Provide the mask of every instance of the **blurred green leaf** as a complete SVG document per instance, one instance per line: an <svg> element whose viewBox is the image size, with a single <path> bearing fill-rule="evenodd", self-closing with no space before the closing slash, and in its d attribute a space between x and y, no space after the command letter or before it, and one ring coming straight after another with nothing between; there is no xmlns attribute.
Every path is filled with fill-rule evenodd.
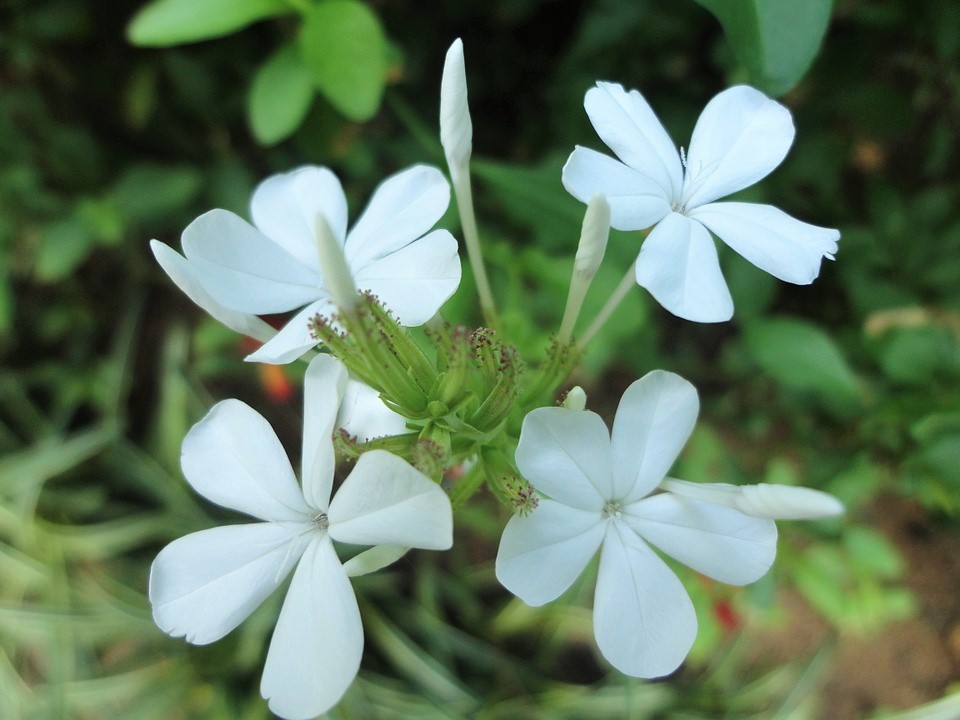
<svg viewBox="0 0 960 720"><path fill-rule="evenodd" d="M753 84L773 96L783 95L796 85L810 66L818 52L831 16L832 0L696 0L718 18L739 62L746 70Z"/></svg>
<svg viewBox="0 0 960 720"><path fill-rule="evenodd" d="M259 20L286 12L289 6L279 0L155 0L140 9L130 22L127 29L127 35L130 42L135 45L150 47L162 47L199 41L224 36L242 29Z"/></svg>
<svg viewBox="0 0 960 720"><path fill-rule="evenodd" d="M937 376L960 368L960 346L955 338L948 330L931 326L898 329L880 354L880 363L886 375L892 379L905 384L925 385Z"/></svg>
<svg viewBox="0 0 960 720"><path fill-rule="evenodd" d="M248 100L248 116L253 134L260 143L266 145L274 144L290 136L300 125L306 116L314 97L314 89L310 72L303 62L295 44L288 44L283 46L262 64L254 77Z"/></svg>
<svg viewBox="0 0 960 720"><path fill-rule="evenodd" d="M86 257L94 245L94 238L86 228L74 220L68 219L48 224L43 230L34 260L34 274L40 281L51 282L59 280L70 274Z"/></svg>
<svg viewBox="0 0 960 720"><path fill-rule="evenodd" d="M313 81L333 106L349 118L356 121L368 120L378 111L384 90L388 65L387 41L379 19L367 6L355 0L328 0L310 8L298 38L302 59L313 77Z"/></svg>
<svg viewBox="0 0 960 720"><path fill-rule="evenodd" d="M814 324L803 320L783 317L752 322L745 330L745 339L748 349L756 362L783 386L798 390L811 392L829 401L839 401L849 404L858 400L859 394L856 377L836 343L820 328Z"/></svg>
<svg viewBox="0 0 960 720"><path fill-rule="evenodd" d="M198 169L187 166L144 165L131 166L121 176L112 190L112 198L122 217L128 224L137 225L158 222L171 215L184 210L198 196L203 184L203 176Z"/></svg>

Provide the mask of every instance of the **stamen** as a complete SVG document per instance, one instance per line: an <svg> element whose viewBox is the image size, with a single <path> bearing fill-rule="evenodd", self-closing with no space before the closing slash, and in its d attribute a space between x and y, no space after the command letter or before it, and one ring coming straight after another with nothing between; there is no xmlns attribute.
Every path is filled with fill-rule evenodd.
<svg viewBox="0 0 960 720"><path fill-rule="evenodd" d="M688 169L686 155L685 150L683 146L679 147L679 152L682 165L685 170Z"/></svg>
<svg viewBox="0 0 960 720"><path fill-rule="evenodd" d="M329 526L329 522L327 513L321 512L313 518L313 523L321 530L326 530Z"/></svg>
<svg viewBox="0 0 960 720"><path fill-rule="evenodd" d="M620 518L622 515L622 503L619 501L607 501L603 508L603 516L609 518L609 517Z"/></svg>

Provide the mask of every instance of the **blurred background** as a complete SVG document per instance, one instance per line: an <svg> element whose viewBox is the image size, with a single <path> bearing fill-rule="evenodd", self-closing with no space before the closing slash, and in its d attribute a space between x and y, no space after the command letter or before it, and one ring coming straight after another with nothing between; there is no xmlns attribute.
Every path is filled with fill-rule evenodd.
<svg viewBox="0 0 960 720"><path fill-rule="evenodd" d="M678 567L699 611L700 636L683 670L659 683L626 679L603 663L592 642L590 573L551 606L531 610L496 584L492 562L507 512L485 495L459 514L454 551L418 554L356 583L367 636L363 670L333 718L960 718L960 271L960 5L950 0L728 0L424 0L157 0L5 0L0 7L0 718L268 718L257 684L280 593L227 638L201 649L164 636L152 623L145 593L150 562L166 541L235 517L195 497L177 467L182 436L217 399L240 397L268 416L293 456L299 452L302 364L279 368L242 363L252 345L201 313L161 273L148 249L152 237L179 248L179 232L200 213L217 206L244 215L256 181L306 163L330 165L343 180L355 219L378 181L413 162L443 163L436 129L443 53L456 36L464 39L474 132L474 182L484 247L509 336L528 360L539 356L559 322L583 209L560 185L560 168L575 144L602 149L582 109L583 93L599 78L643 91L679 146L686 143L704 103L728 85L750 81L793 111L798 136L784 165L742 198L774 204L800 219L841 230L840 252L810 288L780 283L721 246L721 259L737 308L733 322L709 327L676 320L638 288L595 342L575 378L608 421L625 386L653 367L677 371L698 386L705 409L674 475L695 481L793 483L822 488L844 499L849 514L837 522L782 523L778 561L768 577L747 588L724 587ZM638 251L640 235L615 232L584 316L594 314ZM470 272L444 312L448 319L477 324ZM443 223L459 236L455 211Z"/></svg>

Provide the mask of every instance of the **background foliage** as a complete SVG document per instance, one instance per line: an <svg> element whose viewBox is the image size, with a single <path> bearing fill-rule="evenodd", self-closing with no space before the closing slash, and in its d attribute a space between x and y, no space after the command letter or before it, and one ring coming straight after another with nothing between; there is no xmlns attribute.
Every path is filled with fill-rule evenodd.
<svg viewBox="0 0 960 720"><path fill-rule="evenodd" d="M214 206L243 213L256 180L307 162L331 165L344 179L354 217L378 180L412 162L442 163L436 129L440 65L451 39L464 37L474 124L478 213L508 331L525 354L536 356L558 323L583 208L560 187L560 167L575 143L600 147L582 109L583 92L599 77L641 89L681 145L705 102L722 87L748 81L781 98L794 112L798 140L784 165L745 198L770 202L809 222L842 229L840 253L809 289L781 284L720 248L738 311L728 326L697 326L671 318L638 289L591 351L577 379L608 418L623 387L654 366L677 371L699 386L705 414L676 474L700 481L801 483L830 490L849 504L847 519L800 527L784 523L776 573L746 590L719 588L686 571L702 627L686 670L668 682L640 684L608 671L591 648L588 578L548 609L531 610L497 587L491 563L504 517L490 502L463 511L454 552L423 555L358 583L369 642L363 672L336 717L841 717L837 697L817 693L830 682L830 648L846 637L880 633L908 616L929 616L940 645L960 621L960 608L911 589L909 565L878 508L917 508L923 531L954 542L960 490L960 154L955 128L960 124L960 6L948 0L741 1L593 0L402 1L158 0L152 3L8 0L0 15L0 718L266 718L256 687L278 595L228 638L208 648L191 648L156 631L145 598L148 565L163 543L226 515L196 499L178 473L179 444L186 431L217 398L240 397L263 409L292 449L298 446L300 368L269 369L239 362L249 347L188 304L154 265L146 243L153 236L172 243L191 218ZM765 629L791 623L790 599L810 605L828 625L821 651L773 661L763 653ZM595 311L637 252L639 236L616 232L590 302ZM935 700L959 678L960 655L944 671L911 701ZM468 278L444 314L476 323ZM882 701L866 700L858 716L879 712Z"/></svg>

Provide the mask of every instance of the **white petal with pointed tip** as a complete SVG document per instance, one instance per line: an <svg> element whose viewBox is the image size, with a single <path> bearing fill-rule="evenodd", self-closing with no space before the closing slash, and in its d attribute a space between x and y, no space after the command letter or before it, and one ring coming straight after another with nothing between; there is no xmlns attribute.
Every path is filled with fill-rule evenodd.
<svg viewBox="0 0 960 720"><path fill-rule="evenodd" d="M330 535L339 542L367 545L397 545L414 548L445 550L452 546L452 512L450 502L445 492L434 482L400 458L384 450L372 450L361 455L355 467L331 501L329 509Z"/></svg>
<svg viewBox="0 0 960 720"><path fill-rule="evenodd" d="M633 677L652 678L664 676L676 670L689 652L697 633L697 620L691 600L677 577L655 553L629 528L614 525L609 531L603 544L594 603L593 625L598 647L605 658L620 671Z"/></svg>
<svg viewBox="0 0 960 720"><path fill-rule="evenodd" d="M567 590L580 575L603 541L607 525L600 512L577 509L549 499L541 499L538 506L526 516L515 515L509 521L502 535L496 560L496 575L502 585L530 606L539 606L554 600Z"/></svg>
<svg viewBox="0 0 960 720"><path fill-rule="evenodd" d="M318 341L313 337L310 322L317 314L329 318L338 311L336 306L328 297L323 297L295 314L273 338L244 359L249 362L260 362L270 364L286 364L301 357L305 353L318 345Z"/></svg>
<svg viewBox="0 0 960 720"><path fill-rule="evenodd" d="M304 380L304 407L303 440L301 471L304 497L311 507L325 512L329 504L336 463L332 436L339 406L347 381L347 370L339 360L329 355L319 355L309 363Z"/></svg>
<svg viewBox="0 0 960 720"><path fill-rule="evenodd" d="M401 324L408 326L419 326L434 316L443 304L456 290L462 276L457 242L447 230L437 230L386 256L371 262L355 273L355 282L359 289L372 291L398 318Z"/></svg>
<svg viewBox="0 0 960 720"><path fill-rule="evenodd" d="M646 288L663 307L678 317L698 322L721 322L731 319L733 312L733 302L721 272L715 245L706 228L701 224L677 213L671 213L657 224L642 244L636 265L637 283Z"/></svg>
<svg viewBox="0 0 960 720"><path fill-rule="evenodd" d="M201 645L220 639L236 627L266 599L287 576L308 545L302 533L311 529L311 524L254 523L219 527L190 534L168 544L159 554L150 568L149 595L155 624L173 637L184 637L190 643Z"/></svg>
<svg viewBox="0 0 960 720"><path fill-rule="evenodd" d="M577 146L563 167L562 180L565 189L578 200L587 203L596 194L604 195L610 206L610 225L622 231L640 230L651 226L669 213L671 206L661 187L651 179L621 162L593 150Z"/></svg>
<svg viewBox="0 0 960 720"><path fill-rule="evenodd" d="M304 265L316 272L320 272L315 241L315 227L317 216L322 216L341 246L344 242L347 220L347 204L340 181L328 168L315 166L305 166L290 172L271 176L258 185L251 200L251 212L254 223L264 234Z"/></svg>
<svg viewBox="0 0 960 720"><path fill-rule="evenodd" d="M613 487L611 473L610 435L600 416L590 411L577 411L554 407L536 409L527 414L523 422L515 459L521 473L537 490L562 503L585 510L600 510L606 500L612 499Z"/></svg>
<svg viewBox="0 0 960 720"><path fill-rule="evenodd" d="M356 273L375 261L394 253L428 232L444 213L449 203L450 192L448 183L437 168L424 165L416 165L393 175L378 186L363 214L348 234L345 251L349 266Z"/></svg>
<svg viewBox="0 0 960 720"><path fill-rule="evenodd" d="M306 503L286 454L269 423L258 413L243 402L230 399L216 404L203 419L191 428L182 444L181 466L187 480L196 491L214 503L269 521L301 522L312 517L311 510Z"/></svg>
<svg viewBox="0 0 960 720"><path fill-rule="evenodd" d="M734 509L668 493L663 493L624 507L624 521L646 540L668 555L699 572L721 582L733 585L744 585L756 581L768 571L775 559L777 538L777 529L773 520L752 517Z"/></svg>
<svg viewBox="0 0 960 720"><path fill-rule="evenodd" d="M260 315L288 311L316 300L320 295L321 277L259 231L234 214L223 210L212 210L195 219L183 232L182 243L185 254L193 266L202 285L216 301L233 310Z"/></svg>
<svg viewBox="0 0 960 720"><path fill-rule="evenodd" d="M788 152L796 133L790 112L783 106L749 86L736 86L721 92L708 103L701 114L695 127L687 156L687 167L681 203L688 210L749 187L767 175L780 164Z"/></svg>
<svg viewBox="0 0 960 720"><path fill-rule="evenodd" d="M637 90L626 91L622 85L605 82L600 82L586 93L584 106L597 133L604 142L626 165L647 176L658 185L664 197L674 199L679 198L683 177L683 171L677 149L650 106Z"/></svg>
<svg viewBox="0 0 960 720"><path fill-rule="evenodd" d="M261 695L268 700L271 712L287 720L307 720L327 711L339 701L357 674L361 660L364 640L360 616L353 590L327 535L317 535L310 543L295 573L282 608L269 648L260 687Z"/></svg>
<svg viewBox="0 0 960 720"><path fill-rule="evenodd" d="M699 402L696 390L692 384L675 374L655 369L630 385L622 396L614 421L611 440L614 483L616 488L616 497L626 502L631 502L646 496L661 482L693 431L699 410Z"/></svg>
<svg viewBox="0 0 960 720"><path fill-rule="evenodd" d="M217 302L203 287L189 261L170 247L156 240L151 240L150 246L156 260L169 277L188 298L214 318L232 330L264 342L273 337L277 333L271 326L257 316L232 310Z"/></svg>
<svg viewBox="0 0 960 720"><path fill-rule="evenodd" d="M823 257L832 259L837 250L840 234L838 230L816 226L795 219L773 206L738 202L709 203L688 213L690 217L702 223L735 251L761 269L784 281L802 285L811 283L818 276Z"/></svg>

